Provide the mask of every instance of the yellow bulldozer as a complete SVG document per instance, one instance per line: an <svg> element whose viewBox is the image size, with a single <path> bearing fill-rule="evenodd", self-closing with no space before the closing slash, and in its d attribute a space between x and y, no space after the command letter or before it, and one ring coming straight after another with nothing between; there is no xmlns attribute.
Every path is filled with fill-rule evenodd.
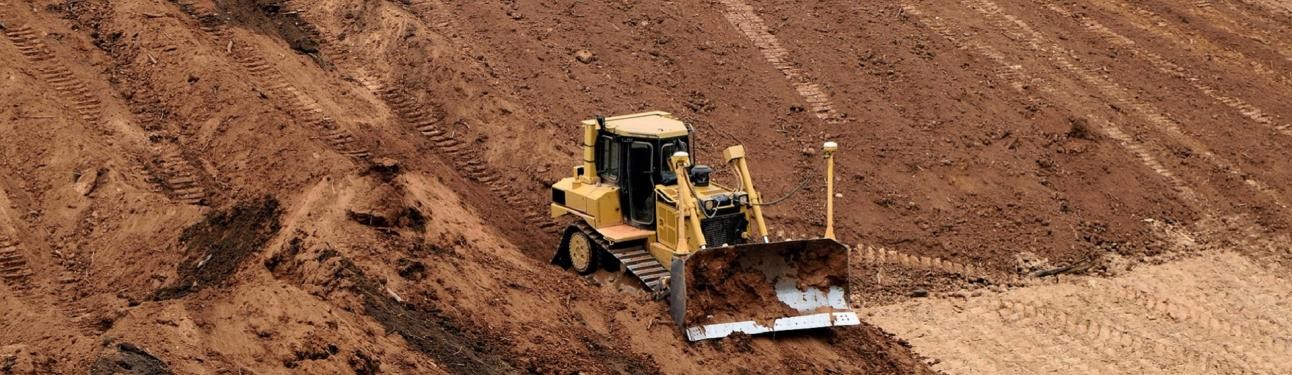
<svg viewBox="0 0 1292 375"><path fill-rule="evenodd" d="M850 310L848 291L848 248L833 238L833 155L838 146L826 142L823 152L827 160L827 221L824 237L817 239L771 242L762 213L763 201L755 188L743 146L731 146L722 153L735 178L735 189L710 180L713 168L692 162L692 127L665 112L650 112L583 121L583 163L573 169L573 175L552 185L551 217L569 222L552 262L585 275L601 270L625 271L640 280L645 288L668 299L671 317L689 341L726 337L734 333L755 334L860 324L856 313Z"/></svg>

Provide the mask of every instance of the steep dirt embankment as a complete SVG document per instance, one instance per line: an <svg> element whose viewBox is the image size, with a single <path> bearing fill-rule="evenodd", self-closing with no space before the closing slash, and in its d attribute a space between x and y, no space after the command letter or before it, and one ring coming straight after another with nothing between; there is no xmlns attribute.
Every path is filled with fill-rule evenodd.
<svg viewBox="0 0 1292 375"><path fill-rule="evenodd" d="M22 259L19 279L4 287L6 359L54 372L113 371L125 366L145 372L503 373L524 372L658 373L731 372L778 363L779 371L900 372L921 366L908 350L873 327L800 337L692 345L683 343L662 304L644 293L597 286L545 264L550 234L532 224L542 217L543 184L561 173L572 150L567 144L532 151L530 124L542 123L486 78L492 69L458 47L429 49L459 38L435 31L417 10L388 3L327 10L348 28L312 28L266 4L195 2L85 2L4 7L8 43L0 48L12 101L4 106L6 142L3 149L6 232L6 252ZM327 53L364 40L387 42L346 54ZM314 47L300 36L333 35ZM369 10L347 18L340 9ZM512 158L522 151L535 159Z"/></svg>

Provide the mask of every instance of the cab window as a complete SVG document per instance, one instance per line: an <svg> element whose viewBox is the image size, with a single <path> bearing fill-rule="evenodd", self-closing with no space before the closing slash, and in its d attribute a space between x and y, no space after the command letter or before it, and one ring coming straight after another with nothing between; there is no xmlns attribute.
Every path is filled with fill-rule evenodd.
<svg viewBox="0 0 1292 375"><path fill-rule="evenodd" d="M610 182L617 182L619 178L620 154L620 144L615 141L613 137L603 135L598 140L596 147L597 160L596 161L597 172L601 179Z"/></svg>

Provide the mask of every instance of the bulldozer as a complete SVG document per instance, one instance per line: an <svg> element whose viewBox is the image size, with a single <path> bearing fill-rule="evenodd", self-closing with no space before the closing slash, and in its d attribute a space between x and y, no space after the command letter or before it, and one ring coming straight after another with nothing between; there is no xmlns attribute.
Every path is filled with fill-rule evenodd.
<svg viewBox="0 0 1292 375"><path fill-rule="evenodd" d="M696 163L691 156L693 128L669 113L658 111L605 118L601 116L582 122L582 163L574 167L572 175L552 184L551 216L559 222L568 222L551 262L585 276L601 270L622 271L639 280L643 288L668 301L671 318L689 341L720 338L741 333L749 335L860 324L858 316L851 310L848 291L848 247L837 241L833 231L833 179L835 143L827 142L822 150L827 162L826 228L822 238L771 242L761 208L765 205L754 185L743 145L732 146L723 151L724 162L735 181L732 188L711 180L714 168Z"/></svg>

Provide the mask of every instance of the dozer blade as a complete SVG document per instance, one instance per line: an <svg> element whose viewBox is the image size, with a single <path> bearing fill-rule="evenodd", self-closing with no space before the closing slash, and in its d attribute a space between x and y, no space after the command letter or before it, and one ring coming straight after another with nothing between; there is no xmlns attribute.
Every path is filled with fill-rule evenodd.
<svg viewBox="0 0 1292 375"><path fill-rule="evenodd" d="M671 264L669 285L670 313L690 341L720 338L736 333L755 334L860 324L859 318L850 308L848 293L848 248L834 239L818 239L761 244L751 244L705 249L684 257L675 258Z"/></svg>

